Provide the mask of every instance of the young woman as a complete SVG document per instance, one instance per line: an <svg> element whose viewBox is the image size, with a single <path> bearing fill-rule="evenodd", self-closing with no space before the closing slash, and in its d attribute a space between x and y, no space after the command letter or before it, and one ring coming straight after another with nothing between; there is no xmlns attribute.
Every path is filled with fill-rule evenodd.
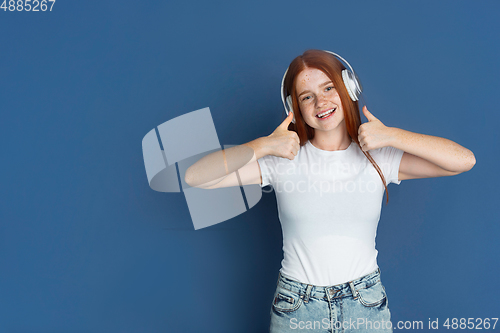
<svg viewBox="0 0 500 333"><path fill-rule="evenodd" d="M470 170L475 164L474 153L456 143L444 138L414 133L385 125L363 106L363 112L369 122L361 124L355 75L331 52L310 49L292 61L283 79L282 95L290 102L288 116L269 136L256 139L246 144L209 155L188 169L184 178L188 184L208 189L246 184L271 185L276 193L279 217L282 226L284 255L272 304L270 331L283 333L300 331L329 332L392 331L386 293L381 281L376 258L375 240L384 191L389 183L400 184L401 180L455 175ZM250 147L254 157L247 163ZM226 170L221 178L216 170Z"/></svg>

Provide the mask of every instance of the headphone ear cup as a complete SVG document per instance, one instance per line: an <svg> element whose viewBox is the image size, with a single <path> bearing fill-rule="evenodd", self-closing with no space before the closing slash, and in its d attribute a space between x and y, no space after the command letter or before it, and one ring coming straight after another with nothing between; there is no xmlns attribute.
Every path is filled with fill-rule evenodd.
<svg viewBox="0 0 500 333"><path fill-rule="evenodd" d="M361 92L362 89L360 83L352 72L346 69L342 71L342 77L347 90L349 95L353 101L357 101Z"/></svg>
<svg viewBox="0 0 500 333"><path fill-rule="evenodd" d="M292 98L291 95L288 95L286 98L286 105L287 103L285 110L288 117L289 111L293 113L294 113L293 106ZM295 116L293 115L292 123L295 123Z"/></svg>

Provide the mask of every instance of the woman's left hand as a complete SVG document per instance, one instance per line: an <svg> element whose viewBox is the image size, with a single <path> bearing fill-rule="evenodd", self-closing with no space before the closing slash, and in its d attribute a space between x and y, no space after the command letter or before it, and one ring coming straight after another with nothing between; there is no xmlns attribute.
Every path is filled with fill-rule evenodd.
<svg viewBox="0 0 500 333"><path fill-rule="evenodd" d="M367 110L365 105L362 110L364 114L368 120L368 122L361 124L358 130L358 139L362 150L365 151L376 149L390 145L392 137L391 132L391 128L386 126L378 119L374 116Z"/></svg>

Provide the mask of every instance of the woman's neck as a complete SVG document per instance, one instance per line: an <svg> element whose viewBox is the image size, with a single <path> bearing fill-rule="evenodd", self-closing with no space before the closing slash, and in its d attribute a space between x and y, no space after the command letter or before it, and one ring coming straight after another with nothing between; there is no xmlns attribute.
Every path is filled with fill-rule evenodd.
<svg viewBox="0 0 500 333"><path fill-rule="evenodd" d="M348 134L347 130L344 128L343 130L333 131L321 131L315 130L315 134L313 139L311 139L311 143L317 148L327 151L345 150L351 145L352 140Z"/></svg>

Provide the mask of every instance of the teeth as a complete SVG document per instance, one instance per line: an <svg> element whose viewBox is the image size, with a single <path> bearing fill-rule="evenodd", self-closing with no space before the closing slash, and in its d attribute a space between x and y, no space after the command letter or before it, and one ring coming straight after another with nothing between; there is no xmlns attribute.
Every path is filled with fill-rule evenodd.
<svg viewBox="0 0 500 333"><path fill-rule="evenodd" d="M318 117L322 118L330 114L336 110L334 109L331 110L317 115Z"/></svg>

